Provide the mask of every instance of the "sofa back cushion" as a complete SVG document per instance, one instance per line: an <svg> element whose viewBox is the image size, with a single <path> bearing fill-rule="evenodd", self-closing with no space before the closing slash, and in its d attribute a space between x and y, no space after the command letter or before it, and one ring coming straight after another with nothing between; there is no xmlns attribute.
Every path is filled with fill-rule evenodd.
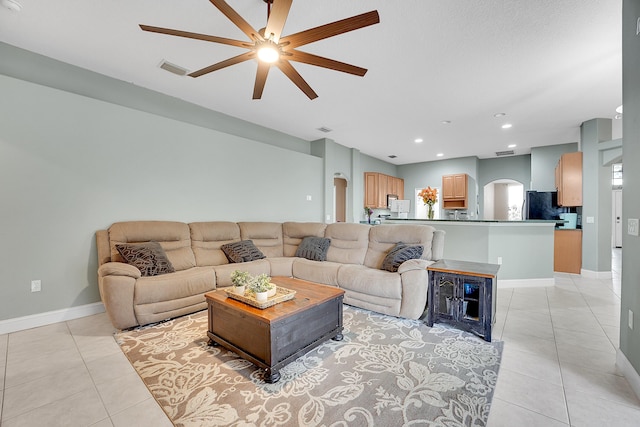
<svg viewBox="0 0 640 427"><path fill-rule="evenodd" d="M423 251L421 259L432 260L432 244L434 228L427 225L401 224L384 224L371 227L369 234L368 248L364 264L368 267L381 270L384 259L391 249L399 242L409 245L419 245L423 246Z"/></svg>
<svg viewBox="0 0 640 427"><path fill-rule="evenodd" d="M252 240L255 246L267 257L283 257L283 240L282 223L270 222L239 222L238 225L240 229L241 240Z"/></svg>
<svg viewBox="0 0 640 427"><path fill-rule="evenodd" d="M240 228L235 222L215 221L203 222L190 223L189 226L191 233L191 242L197 265L200 266L214 266L230 263L221 248L221 246L226 244L240 241Z"/></svg>
<svg viewBox="0 0 640 427"><path fill-rule="evenodd" d="M324 236L332 240L327 253L327 261L336 262L346 264L363 264L364 262L368 247L368 239L370 226L366 224L346 223L335 223L327 225Z"/></svg>
<svg viewBox="0 0 640 427"><path fill-rule="evenodd" d="M180 222L164 221L130 221L114 223L109 229L109 240L111 251L111 260L117 262L125 262L116 249L116 244L139 243L154 241L158 242L164 250L169 261L176 271L184 270L195 266L196 262L191 246L190 232L188 224Z"/></svg>
<svg viewBox="0 0 640 427"><path fill-rule="evenodd" d="M284 256L289 257L295 256L298 247L304 237L324 237L325 231L327 225L325 223L311 222L285 222L283 225L283 252Z"/></svg>

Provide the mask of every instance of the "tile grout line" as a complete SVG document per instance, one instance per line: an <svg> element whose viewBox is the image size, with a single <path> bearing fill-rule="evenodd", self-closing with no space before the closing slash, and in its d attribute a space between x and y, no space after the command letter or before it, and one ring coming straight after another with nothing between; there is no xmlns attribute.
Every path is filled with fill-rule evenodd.
<svg viewBox="0 0 640 427"><path fill-rule="evenodd" d="M560 362L559 352L556 331L552 314L551 313L551 308L548 289L545 289L545 293L547 301L549 316L551 323L551 327L554 339L554 346L556 351L556 355L557 365L560 373L560 377L562 392L564 399L564 406L567 419L569 426L572 426L570 413L568 405L568 400L566 392L565 381L563 371ZM572 285L575 286L572 278ZM555 285L555 277L554 279L554 287Z"/></svg>
<svg viewBox="0 0 640 427"><path fill-rule="evenodd" d="M107 417L101 420L94 424L100 423L106 419L110 419L109 420L113 426L113 422L111 419L111 415L107 409L106 405L102 396L98 389L97 385L93 376L87 365L87 362L79 346L75 336L69 325L69 321L65 321L65 324L70 333L77 350L82 360L84 366L91 380L94 389L96 393L99 398L101 403L104 410L107 415Z"/></svg>

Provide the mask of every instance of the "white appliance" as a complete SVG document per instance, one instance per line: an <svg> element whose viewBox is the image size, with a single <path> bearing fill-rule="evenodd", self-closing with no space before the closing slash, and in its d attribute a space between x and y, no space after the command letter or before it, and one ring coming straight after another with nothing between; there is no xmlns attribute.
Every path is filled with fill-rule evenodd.
<svg viewBox="0 0 640 427"><path fill-rule="evenodd" d="M397 217L396 215L395 218L408 218L408 213L410 210L410 200L391 200L389 208L392 213L397 213Z"/></svg>

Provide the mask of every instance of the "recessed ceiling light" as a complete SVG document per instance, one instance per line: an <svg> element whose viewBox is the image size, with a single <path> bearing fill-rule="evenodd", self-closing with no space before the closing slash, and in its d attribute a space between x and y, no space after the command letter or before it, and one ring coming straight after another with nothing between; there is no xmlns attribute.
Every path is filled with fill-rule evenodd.
<svg viewBox="0 0 640 427"><path fill-rule="evenodd" d="M505 124L504 124L501 126L503 130L504 129L508 129L512 127L512 124L508 123L507 123Z"/></svg>
<svg viewBox="0 0 640 427"><path fill-rule="evenodd" d="M514 148L518 145L514 144L510 144L509 143L508 148Z"/></svg>
<svg viewBox="0 0 640 427"><path fill-rule="evenodd" d="M618 120L622 119L623 115L621 114L616 114L614 117L614 119Z"/></svg>
<svg viewBox="0 0 640 427"><path fill-rule="evenodd" d="M416 143L422 143L423 141L423 139L421 138L417 138L413 141Z"/></svg>
<svg viewBox="0 0 640 427"><path fill-rule="evenodd" d="M493 115L495 116L494 117L498 118L501 117L506 116L506 113L497 113Z"/></svg>
<svg viewBox="0 0 640 427"><path fill-rule="evenodd" d="M623 105L620 105L620 106L616 108L616 112L620 114L624 113L623 112Z"/></svg>
<svg viewBox="0 0 640 427"><path fill-rule="evenodd" d="M435 155L438 157L442 157L445 155L443 153L439 153Z"/></svg>
<svg viewBox="0 0 640 427"><path fill-rule="evenodd" d="M441 123L445 125L446 125L453 123L449 120L443 120Z"/></svg>

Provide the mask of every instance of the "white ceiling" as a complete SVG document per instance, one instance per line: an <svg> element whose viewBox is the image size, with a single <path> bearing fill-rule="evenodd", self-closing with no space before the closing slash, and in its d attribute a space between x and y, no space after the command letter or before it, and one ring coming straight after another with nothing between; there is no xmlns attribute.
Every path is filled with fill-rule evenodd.
<svg viewBox="0 0 640 427"><path fill-rule="evenodd" d="M243 40L247 37L207 0L18 0L24 8L18 13L0 7L0 41L308 140L327 138L395 165L475 155L486 159L516 143L515 154L527 154L532 147L579 141L579 125L592 118L612 118L622 101L621 0L294 0L283 34L287 35L372 10L378 10L381 23L301 47L299 49L369 69L364 78L298 63L292 64L320 96L312 102L277 69L270 71L262 100L251 100L257 63L250 61L197 78L180 77L158 68L162 58L193 71L242 53L245 49L141 31L138 23ZM256 29L266 23L266 4L261 0L226 0ZM509 130L500 129L505 122L514 124ZM333 129L329 134L319 131L320 126ZM619 127L620 120L614 120L614 137ZM504 112L507 116L496 118L493 114Z"/></svg>

